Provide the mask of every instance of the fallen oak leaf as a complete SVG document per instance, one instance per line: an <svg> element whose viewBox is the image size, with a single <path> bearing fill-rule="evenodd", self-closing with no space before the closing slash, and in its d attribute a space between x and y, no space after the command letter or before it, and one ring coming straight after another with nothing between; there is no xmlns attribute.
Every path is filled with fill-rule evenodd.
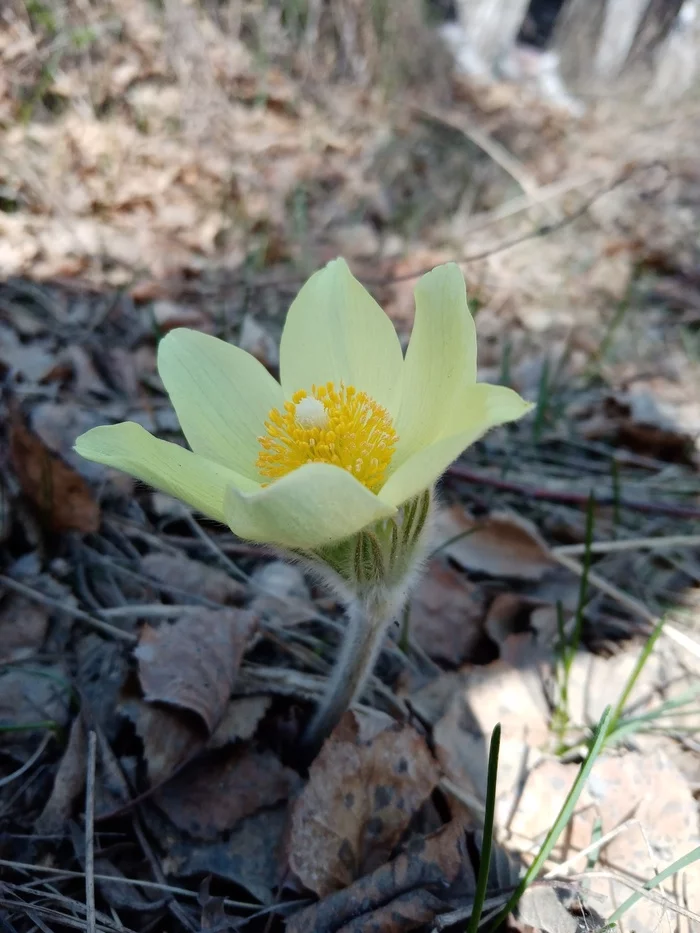
<svg viewBox="0 0 700 933"><path fill-rule="evenodd" d="M100 508L87 482L56 453L46 446L39 436L29 428L19 409L15 407L10 419L10 450L11 458L21 489L37 510L43 523L51 532L72 531L87 533L96 532L99 528L101 519Z"/></svg>
<svg viewBox="0 0 700 933"><path fill-rule="evenodd" d="M289 866L306 887L322 897L349 885L357 878L381 864L389 857L416 812L432 792L438 781L437 769L423 738L411 726L395 724L364 742L360 737L360 726L353 713L347 713L327 741L311 767L308 783L292 809L289 845Z"/></svg>
<svg viewBox="0 0 700 933"><path fill-rule="evenodd" d="M158 702L193 712L200 718L209 734L213 732L224 714L246 645L255 625L255 616L243 610L231 609L212 610L204 608L197 613L189 614L170 625L163 625L156 629L147 624L143 627L138 645L134 652L139 664L139 679L147 702Z"/></svg>

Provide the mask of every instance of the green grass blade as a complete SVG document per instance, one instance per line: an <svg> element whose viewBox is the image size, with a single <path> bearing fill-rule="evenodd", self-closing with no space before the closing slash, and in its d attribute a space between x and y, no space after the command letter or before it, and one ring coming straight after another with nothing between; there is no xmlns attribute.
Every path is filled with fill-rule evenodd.
<svg viewBox="0 0 700 933"><path fill-rule="evenodd" d="M662 616L652 632L642 650L613 711L609 728L609 734L613 733L622 715L624 708L635 685L661 633L666 620L665 616Z"/></svg>
<svg viewBox="0 0 700 933"><path fill-rule="evenodd" d="M494 728L490 743L482 846L480 863L472 912L466 933L477 933L486 896L490 866L495 810L498 764L501 734L501 726L498 722Z"/></svg>
<svg viewBox="0 0 700 933"><path fill-rule="evenodd" d="M694 862L700 859L700 845L666 868L644 884L644 890L651 890L659 885L668 878L683 870ZM606 928L610 928L617 924L621 917L639 901L644 895L644 891L636 891L616 909L607 921Z"/></svg>
<svg viewBox="0 0 700 933"><path fill-rule="evenodd" d="M581 574L574 626L568 652L569 667L573 661L573 657L579 646L583 627L584 610L588 589L588 580L592 558L592 547L595 516L595 499L592 491L588 498L586 519L584 552L582 564L583 570Z"/></svg>
<svg viewBox="0 0 700 933"><path fill-rule="evenodd" d="M568 823L592 769L607 739L612 708L608 705L594 733L594 740L554 824L548 833L537 856L506 904L490 928L490 933L497 929L505 920L516 905L524 892L537 876L554 847L561 833Z"/></svg>

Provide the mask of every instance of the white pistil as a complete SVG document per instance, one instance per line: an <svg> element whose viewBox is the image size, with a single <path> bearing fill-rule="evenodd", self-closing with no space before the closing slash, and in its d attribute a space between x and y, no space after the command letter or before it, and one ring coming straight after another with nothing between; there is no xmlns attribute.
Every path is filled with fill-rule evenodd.
<svg viewBox="0 0 700 933"><path fill-rule="evenodd" d="M321 401L312 396L306 396L295 406L295 418L297 422L305 428L324 428L328 423L328 415L325 407Z"/></svg>

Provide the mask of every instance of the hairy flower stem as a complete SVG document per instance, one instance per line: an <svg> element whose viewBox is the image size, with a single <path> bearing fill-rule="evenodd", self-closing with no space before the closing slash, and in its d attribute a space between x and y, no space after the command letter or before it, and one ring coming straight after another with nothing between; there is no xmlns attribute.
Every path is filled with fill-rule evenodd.
<svg viewBox="0 0 700 933"><path fill-rule="evenodd" d="M360 695L373 669L388 627L394 616L385 601L369 599L365 601L356 600L348 606L348 624L339 656L325 695L320 704L303 737L303 743L310 752L315 753L346 711Z"/></svg>

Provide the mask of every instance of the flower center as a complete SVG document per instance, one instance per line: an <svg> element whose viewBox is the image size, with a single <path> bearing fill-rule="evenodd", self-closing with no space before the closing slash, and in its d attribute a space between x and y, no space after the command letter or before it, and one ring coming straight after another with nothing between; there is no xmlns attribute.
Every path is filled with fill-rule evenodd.
<svg viewBox="0 0 700 933"><path fill-rule="evenodd" d="M284 406L284 410L272 409L265 424L267 434L258 438L261 447L256 466L261 475L272 480L277 479L307 463L317 462L332 464L347 470L360 482L375 493L382 484L385 472L393 456L398 439L388 412L368 395L342 383L338 389L330 382L320 386L313 386L310 393L300 389Z"/></svg>

